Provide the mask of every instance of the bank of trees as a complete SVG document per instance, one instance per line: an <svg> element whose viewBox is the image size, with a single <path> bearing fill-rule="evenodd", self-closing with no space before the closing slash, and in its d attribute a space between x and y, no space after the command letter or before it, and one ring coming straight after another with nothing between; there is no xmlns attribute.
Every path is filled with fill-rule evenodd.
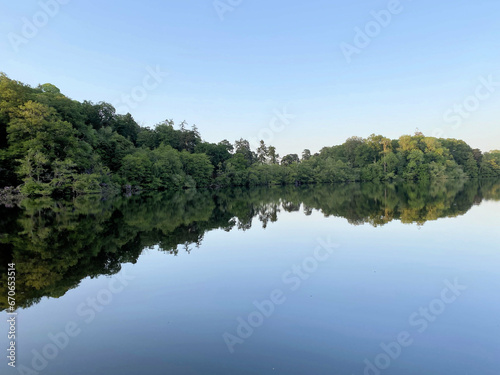
<svg viewBox="0 0 500 375"><path fill-rule="evenodd" d="M252 150L248 141L243 139L231 143L225 139L217 144L204 141L195 126L190 127L184 122L176 126L170 119L151 129L139 126L130 114L119 115L109 103L78 102L66 97L54 85L46 84L34 88L0 74L0 186L19 186L20 191L27 195L39 195L99 193L105 189L117 191L125 186L134 186L146 189L177 189L194 187L325 183L350 181L411 180L493 177L500 177L500 151L484 153L459 140L427 137L420 133L402 136L396 141L374 134L368 138L351 137L341 145L323 148L319 153L313 154L307 149L300 154L279 155L275 147L261 142L257 150Z"/></svg>

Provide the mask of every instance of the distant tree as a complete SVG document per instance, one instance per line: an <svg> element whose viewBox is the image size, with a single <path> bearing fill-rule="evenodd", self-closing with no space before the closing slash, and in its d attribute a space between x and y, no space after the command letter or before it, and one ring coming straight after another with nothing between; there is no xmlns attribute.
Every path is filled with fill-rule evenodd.
<svg viewBox="0 0 500 375"><path fill-rule="evenodd" d="M133 118L131 114L127 113L126 115L116 115L115 119L113 123L112 129L122 136L130 141L135 145L137 144L138 135L140 131L140 127Z"/></svg>
<svg viewBox="0 0 500 375"><path fill-rule="evenodd" d="M296 154L289 154L285 156L284 156L281 161L281 165L288 166L292 165L294 163L299 163L300 161L300 159L298 155Z"/></svg>
<svg viewBox="0 0 500 375"><path fill-rule="evenodd" d="M250 145L248 141L244 139L240 138L242 139L235 141L235 147L234 145L235 153L242 154L247 162L247 165L250 166L254 162L256 158L250 147Z"/></svg>
<svg viewBox="0 0 500 375"><path fill-rule="evenodd" d="M392 153L391 146L392 146L391 141L389 138L385 138L385 137L381 139L380 142L382 146L382 151L384 167L384 173L387 173L387 155Z"/></svg>
<svg viewBox="0 0 500 375"><path fill-rule="evenodd" d="M477 149L473 149L472 152L474 158L479 166L482 161L483 157L481 150Z"/></svg>
<svg viewBox="0 0 500 375"><path fill-rule="evenodd" d="M210 185L212 175L214 167L211 163L207 155L203 154L192 154L185 150L181 154L181 160L183 167L183 169L187 176L192 178L196 185L192 187L206 187ZM191 187L189 184L186 186Z"/></svg>
<svg viewBox="0 0 500 375"><path fill-rule="evenodd" d="M95 151L100 157L104 165L109 168L113 172L117 172L121 167L124 157L134 152L134 146L132 142L116 132L113 132L111 127L99 129L97 136L97 143Z"/></svg>
<svg viewBox="0 0 500 375"><path fill-rule="evenodd" d="M82 105L82 110L85 117L85 122L90 125L96 130L98 130L104 127L111 127L115 118L116 112L115 108L111 104L104 102L100 102L96 104L89 101L84 101Z"/></svg>
<svg viewBox="0 0 500 375"><path fill-rule="evenodd" d="M266 163L269 153L268 154L268 149L265 144L263 140L261 140L258 148L257 149L257 160L262 164Z"/></svg>
<svg viewBox="0 0 500 375"><path fill-rule="evenodd" d="M197 145L195 149L195 153L206 154L209 158L213 166L218 170L222 164L228 160L232 156L228 149L227 145L222 143L214 144L215 143L202 142Z"/></svg>
<svg viewBox="0 0 500 375"><path fill-rule="evenodd" d="M223 141L219 142L219 145L224 146L229 153L232 153L234 149L234 147L228 140L224 139Z"/></svg>
<svg viewBox="0 0 500 375"><path fill-rule="evenodd" d="M345 143L343 144L344 154L347 161L349 163L354 167L358 166L359 164L360 149L365 143L364 139L360 137L352 137L347 139Z"/></svg>
<svg viewBox="0 0 500 375"><path fill-rule="evenodd" d="M304 151L302 153L302 161L306 161L310 159L311 157L311 151L308 149L304 149Z"/></svg>
<svg viewBox="0 0 500 375"><path fill-rule="evenodd" d="M127 182L133 185L138 185L147 186L153 182L154 171L153 173L153 162L150 156L152 151L144 149L140 149L135 152L124 157L121 163L120 174L125 178Z"/></svg>
<svg viewBox="0 0 500 375"><path fill-rule="evenodd" d="M268 150L269 160L270 164L278 164L279 162L279 154L276 153L276 148L273 146L269 146Z"/></svg>
<svg viewBox="0 0 500 375"><path fill-rule="evenodd" d="M154 130L148 129L150 128L141 127L139 130L137 137L137 146L140 147L144 147L148 148L152 150L160 146L160 138L157 132Z"/></svg>

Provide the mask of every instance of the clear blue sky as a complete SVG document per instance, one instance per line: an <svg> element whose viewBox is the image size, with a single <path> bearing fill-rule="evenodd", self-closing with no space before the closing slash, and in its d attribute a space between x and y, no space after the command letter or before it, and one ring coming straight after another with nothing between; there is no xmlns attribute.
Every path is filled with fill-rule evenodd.
<svg viewBox="0 0 500 375"><path fill-rule="evenodd" d="M130 94L148 74L147 67L159 67L170 74L130 111L139 123L149 127L167 118L197 124L205 140L212 141L256 138L265 129L276 126L271 142L281 154L300 153L305 147L317 152L322 146L338 144L353 135L368 137L372 132L393 138L413 133L417 127L426 134L463 139L484 151L500 148L500 84L480 88L478 100L476 90L481 83L480 76L500 83L500 4L498 0L453 1L403 0L387 26L376 31L371 12L388 9L389 1L289 0L243 0L220 18L212 0L69 1L45 20L38 0L4 2L0 18L0 69L13 78L33 85L49 82L57 86L68 96L77 100L105 101L116 104L123 94ZM355 28L364 29L371 24L372 41L348 62L341 49L342 42L354 45ZM36 35L25 39L16 52L11 41L13 33L23 37L23 16L39 25ZM295 116L284 128L273 112L285 108ZM467 100L467 110L451 114L454 105ZM227 5L232 0L220 0ZM57 0L40 0L44 3Z"/></svg>

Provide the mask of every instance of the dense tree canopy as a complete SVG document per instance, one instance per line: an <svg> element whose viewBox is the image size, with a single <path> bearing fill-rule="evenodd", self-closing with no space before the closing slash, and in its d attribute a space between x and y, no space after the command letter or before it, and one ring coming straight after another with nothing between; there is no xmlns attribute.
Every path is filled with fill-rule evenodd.
<svg viewBox="0 0 500 375"><path fill-rule="evenodd" d="M471 147L461 140L427 137L419 132L393 140L374 134L367 138L351 137L341 145L325 147L313 156L308 148L301 155L291 154L280 157L276 148L261 141L256 151L252 150L247 140L239 139L233 144L226 140L216 143L204 142L195 125L189 128L184 121L176 127L172 120L163 121L152 129L139 126L130 114L120 115L110 103L78 102L65 97L55 85L44 84L34 88L0 74L0 186L17 186L24 195L45 195L97 193L106 190L117 191L121 188L129 186L146 189L177 189L194 187L325 183L355 181L420 180L500 177L500 151L485 153Z"/></svg>

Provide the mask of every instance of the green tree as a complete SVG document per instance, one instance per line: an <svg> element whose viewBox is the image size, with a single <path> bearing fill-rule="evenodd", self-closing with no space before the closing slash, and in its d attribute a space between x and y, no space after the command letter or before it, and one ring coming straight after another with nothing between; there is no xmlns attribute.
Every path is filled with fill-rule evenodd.
<svg viewBox="0 0 500 375"><path fill-rule="evenodd" d="M289 166L293 164L294 163L299 163L300 161L300 159L298 155L296 154L288 154L283 157L281 161L281 165L285 166Z"/></svg>
<svg viewBox="0 0 500 375"><path fill-rule="evenodd" d="M129 184L136 185L149 186L153 181L153 164L150 151L143 149L138 149L133 153L125 156L122 161L120 171L120 175L124 177Z"/></svg>
<svg viewBox="0 0 500 375"><path fill-rule="evenodd" d="M257 161L262 164L266 163L269 155L269 153L268 149L263 140L261 140L258 148L257 149Z"/></svg>
<svg viewBox="0 0 500 375"><path fill-rule="evenodd" d="M269 162L272 164L279 164L279 155L276 151L276 148L273 146L269 146L268 151L269 158Z"/></svg>
<svg viewBox="0 0 500 375"><path fill-rule="evenodd" d="M304 151L302 153L302 161L305 161L310 160L311 156L311 151L308 149L304 149Z"/></svg>
<svg viewBox="0 0 500 375"><path fill-rule="evenodd" d="M237 153L243 155L243 156L247 162L247 167L248 167L255 162L256 158L255 154L251 151L250 145L248 141L241 138L240 140L235 141L234 149L236 154Z"/></svg>
<svg viewBox="0 0 500 375"><path fill-rule="evenodd" d="M207 155L203 154L191 154L184 150L181 154L181 160L183 167L184 172L193 179L195 183L195 187L205 187L209 186L211 182L211 178L213 171L214 167L210 161Z"/></svg>

